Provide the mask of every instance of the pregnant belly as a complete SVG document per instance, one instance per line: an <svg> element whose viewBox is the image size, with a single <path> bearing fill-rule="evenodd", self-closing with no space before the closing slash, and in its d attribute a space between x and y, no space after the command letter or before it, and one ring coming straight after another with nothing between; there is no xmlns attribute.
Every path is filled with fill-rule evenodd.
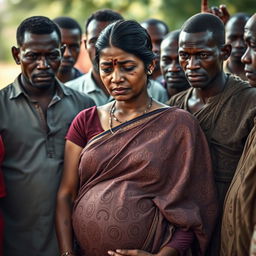
<svg viewBox="0 0 256 256"><path fill-rule="evenodd" d="M107 256L107 250L124 249L145 249L144 247L148 242L149 234L156 211L155 206L150 198L146 198L144 194L131 184L123 183L103 182L96 185L85 194L76 205L73 214L73 226L76 238L83 252L87 256Z"/></svg>

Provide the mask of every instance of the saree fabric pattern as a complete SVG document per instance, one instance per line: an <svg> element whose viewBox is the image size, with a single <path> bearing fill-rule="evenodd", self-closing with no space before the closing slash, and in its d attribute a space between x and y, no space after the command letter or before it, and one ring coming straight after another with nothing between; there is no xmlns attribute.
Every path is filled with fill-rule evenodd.
<svg viewBox="0 0 256 256"><path fill-rule="evenodd" d="M123 249L141 249L153 253L157 252L170 241L175 227L193 231L196 237L196 255L204 255L217 215L217 203L210 156L206 139L197 122L188 112L174 108L163 108L146 114L123 124L113 129L114 135L109 131L103 132L89 141L81 155L79 170L80 187L73 211L73 223L74 233L84 255L89 256L106 256L108 250Z"/></svg>

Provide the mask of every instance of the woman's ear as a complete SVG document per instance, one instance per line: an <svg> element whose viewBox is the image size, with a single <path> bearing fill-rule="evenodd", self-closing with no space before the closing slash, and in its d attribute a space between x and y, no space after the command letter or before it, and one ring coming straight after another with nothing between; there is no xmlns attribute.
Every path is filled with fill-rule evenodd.
<svg viewBox="0 0 256 256"><path fill-rule="evenodd" d="M148 75L152 75L153 72L155 68L155 60L153 60L151 64L148 65L147 69L147 73Z"/></svg>
<svg viewBox="0 0 256 256"><path fill-rule="evenodd" d="M16 48L14 45L11 49L12 53L12 55L17 65L18 64L19 66L20 62L20 48Z"/></svg>
<svg viewBox="0 0 256 256"><path fill-rule="evenodd" d="M230 44L226 44L222 46L221 49L221 56L223 60L224 61L228 59L231 53L232 47Z"/></svg>

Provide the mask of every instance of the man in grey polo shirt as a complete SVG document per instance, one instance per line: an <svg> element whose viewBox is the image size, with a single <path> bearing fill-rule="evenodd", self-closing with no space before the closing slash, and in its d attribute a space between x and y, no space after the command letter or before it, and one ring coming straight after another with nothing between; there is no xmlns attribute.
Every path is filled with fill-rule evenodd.
<svg viewBox="0 0 256 256"><path fill-rule="evenodd" d="M40 16L36 16L24 20L17 29L17 41L18 47L12 47L12 54L17 64L21 66L21 73L13 83L0 91L0 131L5 147L6 153L2 168L4 173L7 190L7 197L1 201L1 206L5 220L4 249L4 255L13 256L35 255L40 256L55 256L59 255L54 226L55 200L63 165L63 158L65 135L70 124L78 112L85 108L92 106L94 103L89 97L64 86L55 77L61 61L61 36L58 26L47 18Z"/></svg>
<svg viewBox="0 0 256 256"><path fill-rule="evenodd" d="M85 37L86 35L85 45L89 56L92 63L94 62L95 54L95 44L100 33L105 27L114 22L123 18L120 14L114 11L108 9L104 9L96 12L91 15L88 19L86 23L85 30ZM79 91L87 94L95 101L96 105L103 105L112 100L109 95L104 85L101 80L98 72L94 66L93 66L91 70L86 74L78 78L68 82L64 85ZM168 99L167 91L157 82L153 80L149 82L149 94L155 99L161 102L166 102Z"/></svg>

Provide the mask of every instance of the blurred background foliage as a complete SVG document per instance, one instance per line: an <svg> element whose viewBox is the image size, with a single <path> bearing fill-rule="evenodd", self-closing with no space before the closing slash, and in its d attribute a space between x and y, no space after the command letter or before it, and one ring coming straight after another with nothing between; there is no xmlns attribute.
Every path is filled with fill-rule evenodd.
<svg viewBox="0 0 256 256"><path fill-rule="evenodd" d="M92 12L102 8L110 8L119 12L127 19L135 19L140 22L148 18L156 18L164 20L169 26L171 30L178 29L185 20L192 15L200 11L200 0L41 0L0 0L0 62L7 61L12 62L10 51L11 46L16 44L15 37L16 29L20 22L27 17L34 15L43 15L52 18L62 15L70 16L76 19L84 29L85 20L89 17ZM208 6L218 6L221 4L226 4L231 15L237 12L246 12L252 15L256 10L256 0L209 0Z"/></svg>

